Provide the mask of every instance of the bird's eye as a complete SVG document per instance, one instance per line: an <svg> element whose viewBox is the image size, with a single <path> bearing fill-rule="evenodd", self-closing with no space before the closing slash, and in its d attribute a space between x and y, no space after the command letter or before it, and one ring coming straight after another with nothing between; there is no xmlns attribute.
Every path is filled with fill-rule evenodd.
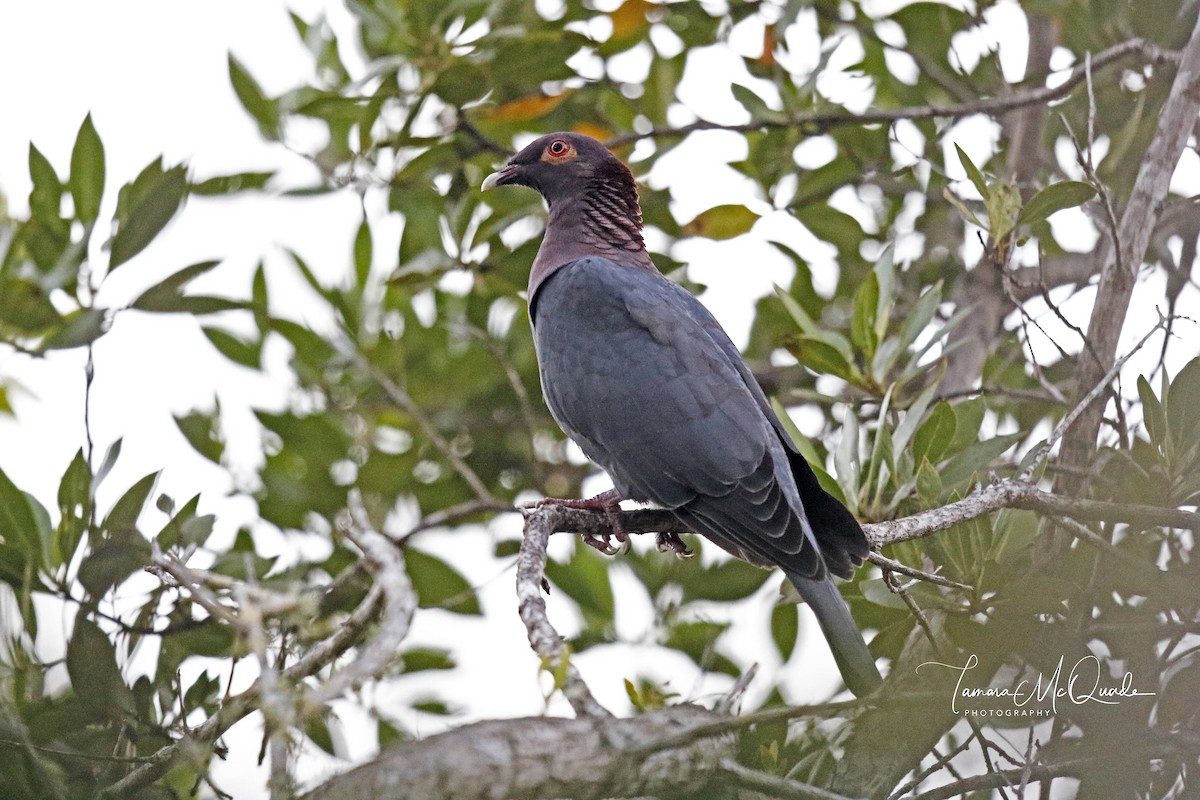
<svg viewBox="0 0 1200 800"><path fill-rule="evenodd" d="M569 150L569 145L563 140L559 139L552 141L548 147L548 151L551 155L558 156L564 155Z"/></svg>

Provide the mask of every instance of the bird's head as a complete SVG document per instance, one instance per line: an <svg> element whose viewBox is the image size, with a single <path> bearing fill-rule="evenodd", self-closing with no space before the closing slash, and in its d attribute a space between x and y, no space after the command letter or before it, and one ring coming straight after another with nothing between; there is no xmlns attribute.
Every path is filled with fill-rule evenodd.
<svg viewBox="0 0 1200 800"><path fill-rule="evenodd" d="M564 201L583 198L597 193L628 198L636 211L637 197L636 183L629 169L600 142L586 135L570 132L559 132L543 136L535 140L511 158L503 168L487 177L481 187L484 191L506 185L519 185L532 188L540 192L552 208Z"/></svg>

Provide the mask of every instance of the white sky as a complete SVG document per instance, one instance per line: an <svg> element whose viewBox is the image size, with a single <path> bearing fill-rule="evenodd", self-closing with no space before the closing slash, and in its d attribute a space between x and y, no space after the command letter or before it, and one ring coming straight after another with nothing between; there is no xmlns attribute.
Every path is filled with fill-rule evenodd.
<svg viewBox="0 0 1200 800"><path fill-rule="evenodd" d="M0 5L0 92L0 187L14 216L24 213L28 191L27 147L33 140L64 175L76 130L89 110L106 145L107 188L102 216L113 208L117 188L161 152L169 163L187 161L198 178L250 169L279 168L284 184L297 185L313 178L307 162L276 145L265 144L229 88L225 54L234 52L271 95L305 80L310 64L285 13L288 6L310 20L323 8L340 28L348 16L336 3L313 0L184 4L147 0L44 0ZM125 313L97 345L92 427L99 454L118 436L126 439L121 461L99 496L102 506L146 473L165 468L157 489L181 501L203 490L202 512L218 511L225 536L254 513L250 503L221 500L233 485L229 474L191 453L169 415L207 406L218 395L234 430L249 431L249 405L282 405L290 388L229 364L215 354L192 319ZM194 198L164 236L105 282L99 301L118 307L170 272L206 258L223 258L222 266L196 283L195 290L244 297L256 262L265 256L269 268L282 264L280 244L296 250L330 283L344 272L361 209L353 193L302 199L248 195L234 201ZM515 716L543 710L535 663L515 612L511 571L500 572L492 560L464 557L464 553L491 551L493 536L483 530L422 539L422 546L455 562L480 588L488 626L440 611L418 614L412 644L473 643L455 650L460 665L451 685L444 674L418 675L375 693L382 708L399 715L402 702L446 687L471 715ZM0 351L0 379L20 384L11 393L17 419L0 418L0 468L52 508L59 478L82 441L83 351L66 351L38 361ZM790 278L791 267L763 243L746 239L719 243L683 243L674 254L697 265L692 277L711 286L707 298L727 298L713 308L738 341L745 338L753 299ZM723 677L699 679L694 665L650 647L622 645L594 650L577 659L601 701L619 710L626 707L621 679L639 674L665 681L688 698L701 699L724 685ZM685 221L716 202L756 201L745 179L729 169L701 172L672 167L672 161L739 157L740 138L713 132L695 138L664 159L650 180L672 188L677 217ZM825 646L814 646L790 663L784 676L789 696L797 702L824 698L833 682L833 665ZM227 738L234 756L216 771L218 784L246 798L265 782L247 754L258 750L255 726L240 725ZM760 220L754 232L795 241L813 256L818 286L832 287L833 254L781 213ZM647 631L650 599L626 570L617 569L613 579L618 596L618 629L632 639ZM763 630L736 631L725 644L744 666L759 660L768 679L781 669ZM679 93L706 105L706 117L738 122L745 112L728 97L704 92L688 78ZM269 270L275 303L304 306L305 291L283 267ZM1002 58L1010 78L1018 77L1025 56L1023 35L1006 36ZM736 609L740 616L768 620L774 582ZM398 235L398 223L372 207L377 255ZM1014 2L1001 2L990 14L999 27L1020 32L1024 24ZM982 158L993 139L965 120L959 142ZM253 437L240 437L229 446L236 463L254 464L259 444ZM576 623L570 604L551 596L551 616L569 636ZM1139 288L1135 298L1161 298L1161 275ZM316 757L304 761L302 775L313 776L334 765ZM714 72L730 69L728 55L716 50L708 54ZM1195 192L1199 167L1193 151L1184 180ZM759 265L752 273L724 269L731 259ZM424 734L441 725L403 715ZM1139 339L1149 323L1131 323L1126 338ZM260 544L271 552L294 544L268 538ZM1085 291L1072 307L1085 310L1091 295ZM362 743L351 738L350 752L363 756ZM347 717L365 723L361 713L346 710ZM43 636L48 658L56 644ZM851 64L852 51L836 58Z"/></svg>

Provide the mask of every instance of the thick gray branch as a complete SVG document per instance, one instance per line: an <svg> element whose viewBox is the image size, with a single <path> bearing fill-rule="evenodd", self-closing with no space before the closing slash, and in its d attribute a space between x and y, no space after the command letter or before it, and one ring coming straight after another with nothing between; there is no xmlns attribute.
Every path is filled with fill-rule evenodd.
<svg viewBox="0 0 1200 800"><path fill-rule="evenodd" d="M1168 191L1170 180L1200 113L1200 23L1199 19L1182 53L1178 69L1154 136L1142 161L1129 202L1120 220L1116 253L1102 269L1097 295L1088 327L1089 347L1081 359L1076 394L1076 402L1093 387L1112 365L1137 276ZM1068 468L1085 468L1092 458L1105 404L1098 400L1091 402L1064 439L1060 462ZM1058 486L1067 494L1075 494L1077 478L1065 477Z"/></svg>
<svg viewBox="0 0 1200 800"><path fill-rule="evenodd" d="M685 733L720 717L697 706L684 705L625 719L607 717L529 718L480 722L384 751L377 759L332 779L305 796L304 800L491 800L542 798L572 798L576 800L654 796L703 796L703 790L716 775L720 762L733 749L733 734L726 733L700 738L676 749L656 750L647 746Z"/></svg>

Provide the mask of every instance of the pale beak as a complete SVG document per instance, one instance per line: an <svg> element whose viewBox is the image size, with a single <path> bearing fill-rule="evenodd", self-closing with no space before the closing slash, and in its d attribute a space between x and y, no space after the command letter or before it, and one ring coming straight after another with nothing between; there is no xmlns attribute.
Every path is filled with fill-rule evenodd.
<svg viewBox="0 0 1200 800"><path fill-rule="evenodd" d="M517 167L513 165L506 165L504 168L487 176L481 186L481 191L487 191L508 183L517 171Z"/></svg>

